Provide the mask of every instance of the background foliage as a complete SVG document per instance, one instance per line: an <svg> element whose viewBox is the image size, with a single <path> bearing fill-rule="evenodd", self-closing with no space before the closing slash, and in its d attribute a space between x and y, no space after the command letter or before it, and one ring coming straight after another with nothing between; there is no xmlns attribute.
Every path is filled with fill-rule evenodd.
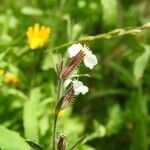
<svg viewBox="0 0 150 150"><path fill-rule="evenodd" d="M51 126L52 127L54 107L56 96L56 86L57 80L54 67L66 51L67 47L52 51L51 48L67 42L73 41L83 36L90 35L95 35L113 30L117 28L133 28L144 24L150 21L150 4L149 0L58 0L14 0L1 0L0 9L0 69L4 69L4 74L0 76L0 146L2 149L15 150L30 150L29 145L34 145L35 149L40 148L29 141L33 141L40 144L45 149L50 149L52 138ZM149 118L150 108L150 82L149 75L150 38L148 30L143 30L141 34L127 35L112 38L108 38L86 42L97 56L99 60L99 63L92 72L82 67L78 68L79 74L89 74L88 78L83 75L82 79L90 87L90 92L85 96L80 96L76 98L75 102L66 109L64 115L59 120L59 133L66 133L66 137L67 147L72 147L76 141L86 134L86 138L81 142L76 149L81 150L120 150L148 150L150 142ZM52 33L47 45L43 50L35 51L30 50L27 43L26 32L27 28L37 22L51 27ZM15 85L6 84L5 79L8 72L16 75L19 80Z"/></svg>

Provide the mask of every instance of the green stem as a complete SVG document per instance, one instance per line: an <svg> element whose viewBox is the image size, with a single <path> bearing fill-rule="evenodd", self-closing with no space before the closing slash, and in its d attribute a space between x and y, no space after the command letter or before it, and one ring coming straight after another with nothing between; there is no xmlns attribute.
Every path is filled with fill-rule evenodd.
<svg viewBox="0 0 150 150"><path fill-rule="evenodd" d="M126 29L121 29L123 28L116 29L106 33L95 35L88 36L84 37L82 37L74 41L67 42L58 46L54 47L53 47L49 50L57 50L68 46L75 43L88 41L92 41L100 39L110 39L114 37L119 37L125 35L135 35L135 36L140 34L143 31L141 30L150 29L150 22L147 23L139 27Z"/></svg>
<svg viewBox="0 0 150 150"><path fill-rule="evenodd" d="M58 84L57 97L57 103L60 99L62 94L62 89L63 81L59 79L58 80Z"/></svg>
<svg viewBox="0 0 150 150"><path fill-rule="evenodd" d="M83 143L84 143L85 138L86 140L87 135L85 135L80 138L78 140L70 149L71 150L75 150L73 149L77 148L77 146L78 146Z"/></svg>
<svg viewBox="0 0 150 150"><path fill-rule="evenodd" d="M55 114L54 120L53 131L53 150L57 149L56 148L56 134L57 126L58 114Z"/></svg>
<svg viewBox="0 0 150 150"><path fill-rule="evenodd" d="M133 108L135 111L135 116L136 120L135 120L136 125L135 127L133 139L131 147L132 150L149 150L148 135L148 114L147 101L144 96L142 89L142 85L141 81L136 81L138 82L137 85L137 90L135 99L133 99L134 103L133 107L135 108Z"/></svg>
<svg viewBox="0 0 150 150"><path fill-rule="evenodd" d="M142 86L140 81L138 84L138 97L137 101L139 110L139 119L138 124L140 132L140 137L139 144L141 141L141 149L146 150L150 149L148 148L147 133L148 133L147 128L148 121L147 108L147 104L146 100L143 95L142 90Z"/></svg>
<svg viewBox="0 0 150 150"><path fill-rule="evenodd" d="M58 111L57 113L55 108L54 116L55 114L54 118L53 131L53 150L57 149L56 148L56 139L57 125L58 115ZM62 94L62 90L63 80L58 79L58 85L57 96L57 100L56 105L58 103L60 99Z"/></svg>

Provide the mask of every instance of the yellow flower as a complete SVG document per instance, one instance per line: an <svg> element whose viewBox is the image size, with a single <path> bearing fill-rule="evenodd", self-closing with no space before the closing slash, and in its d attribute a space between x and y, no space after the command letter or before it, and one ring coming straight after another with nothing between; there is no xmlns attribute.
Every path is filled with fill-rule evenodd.
<svg viewBox="0 0 150 150"><path fill-rule="evenodd" d="M37 23L33 26L35 27L29 27L26 34L27 34L28 40L28 41L30 48L34 50L35 49L43 47L46 42L47 42L49 35L51 31L49 27L42 26L40 27L41 26Z"/></svg>
<svg viewBox="0 0 150 150"><path fill-rule="evenodd" d="M1 77L4 73L4 69L0 68L0 75Z"/></svg>
<svg viewBox="0 0 150 150"><path fill-rule="evenodd" d="M4 80L4 83L7 84L13 85L15 88L17 86L19 82L19 78L14 74L10 73L7 73Z"/></svg>
<svg viewBox="0 0 150 150"><path fill-rule="evenodd" d="M58 118L62 118L64 115L64 110L61 110L58 114Z"/></svg>

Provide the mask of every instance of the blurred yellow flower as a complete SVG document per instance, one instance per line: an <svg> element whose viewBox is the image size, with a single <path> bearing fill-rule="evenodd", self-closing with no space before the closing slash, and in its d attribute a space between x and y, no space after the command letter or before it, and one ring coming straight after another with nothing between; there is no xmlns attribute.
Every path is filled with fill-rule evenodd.
<svg viewBox="0 0 150 150"><path fill-rule="evenodd" d="M132 122L128 122L127 124L127 128L128 130L132 130L134 128L134 124Z"/></svg>
<svg viewBox="0 0 150 150"><path fill-rule="evenodd" d="M4 73L4 69L0 68L0 75L1 77Z"/></svg>
<svg viewBox="0 0 150 150"><path fill-rule="evenodd" d="M19 82L19 78L14 74L10 73L7 73L4 79L4 83L7 84L13 85L15 88L17 86Z"/></svg>
<svg viewBox="0 0 150 150"><path fill-rule="evenodd" d="M41 26L37 23L33 26L35 27L29 27L26 34L27 34L28 40L28 41L30 48L34 50L35 49L43 47L46 42L47 42L49 35L51 32L50 28L48 27L43 26L39 27Z"/></svg>
<svg viewBox="0 0 150 150"><path fill-rule="evenodd" d="M64 115L64 110L61 110L58 114L58 118L62 118Z"/></svg>

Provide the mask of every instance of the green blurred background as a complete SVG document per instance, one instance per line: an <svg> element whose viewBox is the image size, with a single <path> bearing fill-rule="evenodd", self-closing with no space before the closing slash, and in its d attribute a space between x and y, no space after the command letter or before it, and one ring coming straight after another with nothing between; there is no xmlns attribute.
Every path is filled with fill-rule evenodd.
<svg viewBox="0 0 150 150"><path fill-rule="evenodd" d="M52 127L54 108L56 96L56 88L57 78L54 69L54 64L58 64L60 59L67 49L67 46L56 51L50 49L64 43L76 40L83 36L95 35L111 31L117 28L130 29L144 24L150 22L150 0L1 0L0 5L0 68L4 68L5 72L0 78L0 125L9 129L17 132L24 138L38 143L46 150L51 149ZM149 150L150 138L150 115L150 65L148 60L150 55L150 41L149 30L143 30L141 34L131 35L127 35L106 39L95 40L91 42L84 42L91 48L93 52L98 58L99 63L92 71L85 68L81 65L78 69L79 74L89 74L88 77L82 75L81 79L90 89L89 93L83 96L78 96L72 104L65 111L63 116L59 119L58 128L58 134L62 133L66 133L66 141L68 149L78 140L83 136L87 135L84 141L75 149L82 150ZM28 27L33 25L37 23L51 27L52 33L45 48L40 51L33 51L28 48L26 33ZM4 83L6 72L11 72L19 78L19 82L15 87ZM12 141L8 140L8 145L10 145L10 150L20 150L11 147L11 142L17 145L19 141ZM0 146L3 150L1 143L2 135L0 132Z"/></svg>

